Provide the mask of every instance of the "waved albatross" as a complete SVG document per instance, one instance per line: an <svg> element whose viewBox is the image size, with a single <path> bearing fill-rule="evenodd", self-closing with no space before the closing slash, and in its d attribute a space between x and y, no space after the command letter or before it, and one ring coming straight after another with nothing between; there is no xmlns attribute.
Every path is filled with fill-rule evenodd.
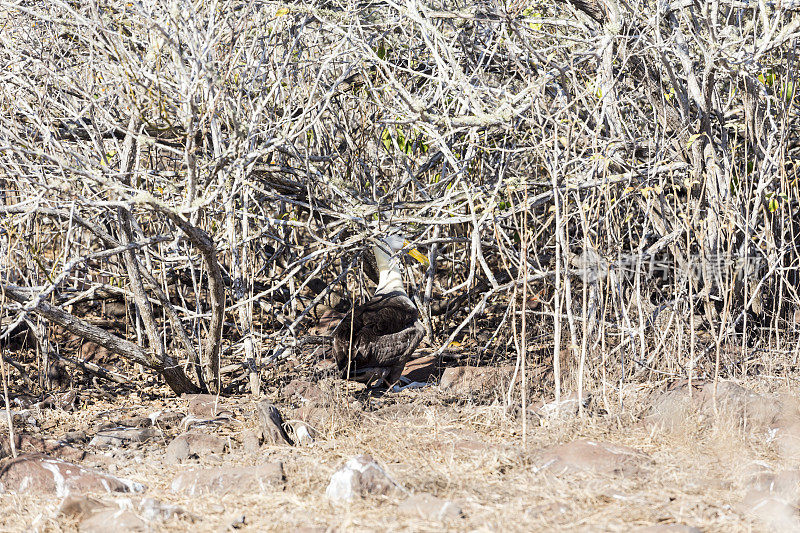
<svg viewBox="0 0 800 533"><path fill-rule="evenodd" d="M400 265L401 257L396 254L404 248L405 241L401 236L394 234L385 237L372 246L379 274L378 285L374 296L365 303L354 307L344 318L334 333L333 352L338 367L344 377L365 381L367 385L385 382L390 388L398 381L405 365L424 336L424 328L419 318L419 312L403 287ZM427 258L414 248L407 253L422 263L427 263Z"/></svg>

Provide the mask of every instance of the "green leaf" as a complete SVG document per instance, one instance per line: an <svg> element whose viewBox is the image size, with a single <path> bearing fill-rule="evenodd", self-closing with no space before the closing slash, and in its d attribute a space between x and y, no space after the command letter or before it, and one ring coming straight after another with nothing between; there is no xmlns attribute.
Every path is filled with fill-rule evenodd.
<svg viewBox="0 0 800 533"><path fill-rule="evenodd" d="M776 198L772 198L769 202L768 207L770 212L774 213L775 212L779 209L779 204L777 199Z"/></svg>
<svg viewBox="0 0 800 533"><path fill-rule="evenodd" d="M775 82L775 75L771 67L764 72L759 74L758 78L761 83L768 87L772 87Z"/></svg>
<svg viewBox="0 0 800 533"><path fill-rule="evenodd" d="M393 143L388 129L384 129L381 136L382 143L387 152L391 151L393 147Z"/></svg>
<svg viewBox="0 0 800 533"><path fill-rule="evenodd" d="M397 141L397 145L400 150L408 155L409 152L407 144L408 144L404 134L400 128L396 128Z"/></svg>
<svg viewBox="0 0 800 533"><path fill-rule="evenodd" d="M794 82L789 81L781 86L780 94L784 100L787 105L791 105L794 98L795 93L795 89Z"/></svg>
<svg viewBox="0 0 800 533"><path fill-rule="evenodd" d="M529 7L524 10L522 14L524 18L541 19L542 17L541 13L535 12L534 9ZM529 22L528 24L530 28L537 31L542 29L542 24L537 22Z"/></svg>

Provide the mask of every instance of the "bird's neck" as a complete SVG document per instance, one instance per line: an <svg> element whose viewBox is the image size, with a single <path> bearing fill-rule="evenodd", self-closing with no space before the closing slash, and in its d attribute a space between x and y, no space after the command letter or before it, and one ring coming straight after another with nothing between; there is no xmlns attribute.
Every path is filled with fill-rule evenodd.
<svg viewBox="0 0 800 533"><path fill-rule="evenodd" d="M399 257L392 257L388 254L379 246L374 246L373 249L379 274L379 280L376 294L385 294L396 291L405 292L402 281L402 275L399 263Z"/></svg>

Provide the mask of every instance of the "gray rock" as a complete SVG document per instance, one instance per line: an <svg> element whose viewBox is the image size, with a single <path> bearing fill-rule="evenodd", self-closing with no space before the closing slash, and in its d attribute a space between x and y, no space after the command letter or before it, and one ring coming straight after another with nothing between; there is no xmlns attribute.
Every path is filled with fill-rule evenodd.
<svg viewBox="0 0 800 533"><path fill-rule="evenodd" d="M106 502L82 495L66 495L60 506L56 516L72 519L81 522L82 527L97 527L104 522L112 528L108 531L116 531L118 527L134 524L138 527L139 522L133 521L129 516L122 520L122 525L116 524L116 515L120 515L124 512L137 511L137 517L149 522L162 522L177 517L184 517L193 521L197 518L179 507L165 503L153 498L144 498L135 506L131 500L126 498L121 499L116 502ZM96 518L99 513L100 517Z"/></svg>
<svg viewBox="0 0 800 533"><path fill-rule="evenodd" d="M369 495L377 496L390 494L403 490L385 471L381 466L376 463L370 455L363 455L350 458L332 477L326 491L326 496L331 500L337 502L349 501L355 498L362 498Z"/></svg>
<svg viewBox="0 0 800 533"><path fill-rule="evenodd" d="M148 531L148 527L145 521L129 510L117 508L102 510L92 514L79 523L78 530L83 533L136 532Z"/></svg>
<svg viewBox="0 0 800 533"><path fill-rule="evenodd" d="M198 518L188 513L182 508L174 505L168 504L153 498L144 498L139 502L138 509L142 517L149 521L165 521L177 517L187 517L193 521Z"/></svg>
<svg viewBox="0 0 800 533"><path fill-rule="evenodd" d="M224 398L215 395L203 394L185 395L184 397L189 399L188 414L197 418L213 419L222 417L225 418L233 418L233 413L226 404Z"/></svg>
<svg viewBox="0 0 800 533"><path fill-rule="evenodd" d="M694 382L690 392L688 382L684 381L673 385L668 390L655 394L650 401L650 408L643 420L646 425L658 427L669 430L683 426L691 416L698 417L692 420L692 424L712 419L715 415L715 401L719 413L729 421L746 427L764 427L772 425L780 418L781 404L778 399L750 391L734 383L726 381L718 381L715 394L714 382Z"/></svg>
<svg viewBox="0 0 800 533"><path fill-rule="evenodd" d="M161 429L169 429L177 427L180 425L181 421L187 414L176 411L156 411L149 414L148 417L151 421L151 425L155 426Z"/></svg>
<svg viewBox="0 0 800 533"><path fill-rule="evenodd" d="M143 492L146 486L141 484L40 454L24 454L6 463L0 471L0 492L9 491L20 493L51 493L65 497L70 491L83 492Z"/></svg>
<svg viewBox="0 0 800 533"><path fill-rule="evenodd" d="M510 365L505 365L500 367L477 367L467 366L447 368L442 375L439 387L443 390L459 394L483 394L492 393L502 385L508 382L513 372L514 367Z"/></svg>
<svg viewBox="0 0 800 533"><path fill-rule="evenodd" d="M800 470L786 470L775 473L767 471L757 473L749 479L748 486L751 490L763 492L770 492L788 500L797 500L800 496Z"/></svg>
<svg viewBox="0 0 800 533"><path fill-rule="evenodd" d="M139 428L146 428L152 426L153 424L152 420L148 417L142 416L138 416L126 419L119 420L119 425L124 427Z"/></svg>
<svg viewBox="0 0 800 533"><path fill-rule="evenodd" d="M329 427L337 420L342 420L341 416L337 417L337 413L329 408L309 406L303 406L303 407L293 410L291 414L293 420L299 420L306 423L313 428L324 428Z"/></svg>
<svg viewBox="0 0 800 533"><path fill-rule="evenodd" d="M215 454L223 454L227 446L226 440L216 435L198 432L189 432L180 435L171 441L165 452L165 460L172 463L180 462L190 457L200 457Z"/></svg>
<svg viewBox="0 0 800 533"><path fill-rule="evenodd" d="M192 496L211 493L222 494L232 492L257 492L266 493L282 487L285 483L285 477L282 463L276 462L253 466L233 467L222 467L190 470L177 475L171 485L172 492L188 494Z"/></svg>
<svg viewBox="0 0 800 533"><path fill-rule="evenodd" d="M76 443L82 443L87 441L88 437L84 431L79 430L77 431L72 431L65 433L65 434L62 440L69 444Z"/></svg>
<svg viewBox="0 0 800 533"><path fill-rule="evenodd" d="M550 447L542 451L538 465L539 469L547 469L559 473L582 471L589 471L630 477L642 474L646 466L652 463L650 457L640 451L627 447L604 442L579 439L571 442Z"/></svg>
<svg viewBox="0 0 800 533"><path fill-rule="evenodd" d="M800 517L797 506L800 496L800 470L787 470L776 473L765 471L758 472L749 479L745 496L735 508L741 513L756 518L775 530L800 530Z"/></svg>
<svg viewBox="0 0 800 533"><path fill-rule="evenodd" d="M770 529L777 531L800 531L800 517L798 513L798 508L776 494L750 490L736 508L743 514L751 516L768 525Z"/></svg>
<svg viewBox="0 0 800 533"><path fill-rule="evenodd" d="M100 448L118 447L127 446L133 443L140 443L156 438L164 439L164 434L161 430L151 427L142 428L134 427L118 427L113 429L106 429L97 433L88 444L92 446Z"/></svg>
<svg viewBox="0 0 800 533"><path fill-rule="evenodd" d="M80 521L94 513L100 510L108 508L109 504L93 498L80 494L74 495L69 493L62 501L57 512L57 516L75 519Z"/></svg>
<svg viewBox="0 0 800 533"><path fill-rule="evenodd" d="M69 446L62 440L58 440L46 439L28 434L14 434L14 441L16 453L29 454L37 453L70 461L81 461L88 455L82 450ZM9 439L0 439L0 459L11 455L11 449Z"/></svg>
<svg viewBox="0 0 800 533"><path fill-rule="evenodd" d="M261 437L260 432L253 431L247 431L242 434L242 446L245 452L249 454L257 454L260 450L261 441Z"/></svg>
<svg viewBox="0 0 800 533"><path fill-rule="evenodd" d="M328 395L315 383L306 380L294 379L282 389L281 396L288 400L293 400L297 399L306 404L313 405L317 405L323 403L328 399Z"/></svg>

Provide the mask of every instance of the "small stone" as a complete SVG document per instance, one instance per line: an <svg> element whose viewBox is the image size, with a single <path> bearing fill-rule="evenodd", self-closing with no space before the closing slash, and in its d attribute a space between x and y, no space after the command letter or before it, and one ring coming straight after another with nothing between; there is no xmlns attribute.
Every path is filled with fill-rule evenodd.
<svg viewBox="0 0 800 533"><path fill-rule="evenodd" d="M449 501L439 498L427 493L420 493L410 497L398 505L398 513L403 515L417 517L432 521L437 520L439 521L458 518L463 516L462 509L457 505Z"/></svg>
<svg viewBox="0 0 800 533"><path fill-rule="evenodd" d="M14 491L20 493L36 492L41 493L53 493L59 496L66 496L70 491L87 492L141 492L145 489L144 485L90 469L71 463L39 454L24 454L6 463L0 470L0 491Z"/></svg>
<svg viewBox="0 0 800 533"><path fill-rule="evenodd" d="M75 409L77 401L77 391L73 389L63 393L58 393L50 395L37 405L41 408L46 408L48 407L61 409L67 411L71 411Z"/></svg>
<svg viewBox="0 0 800 533"><path fill-rule="evenodd" d="M331 480L326 490L326 496L331 500L339 502L352 500L357 497L362 498L369 495L377 496L389 494L401 489L395 481L391 479L381 466L376 463L370 455L360 455L352 458L332 476Z"/></svg>
<svg viewBox="0 0 800 533"><path fill-rule="evenodd" d="M579 439L571 442L551 447L543 451L539 468L551 470L558 473L562 473L578 471L591 471L628 477L636 476L642 473L645 466L651 464L652 460L647 455L632 448L603 442Z"/></svg>
<svg viewBox="0 0 800 533"><path fill-rule="evenodd" d="M682 381L672 385L665 391L654 395L650 402L651 407L643 420L646 425L670 430L684 426L690 415L698 415L707 420L719 413L727 420L743 426L752 427L765 427L775 424L780 417L781 403L777 398L752 392L734 383L727 381L719 381L716 385L712 382L693 382L691 392L687 381Z"/></svg>
<svg viewBox="0 0 800 533"><path fill-rule="evenodd" d="M62 440L69 444L76 443L84 443L88 438L85 432L80 430L76 431L72 431L65 433L65 434Z"/></svg>
<svg viewBox="0 0 800 533"><path fill-rule="evenodd" d="M146 531L149 529L144 521L131 511L123 509L106 509L93 514L81 521L78 527L79 531L83 533L135 532Z"/></svg>
<svg viewBox="0 0 800 533"><path fill-rule="evenodd" d="M326 374L332 374L338 371L338 366L335 360L327 358L323 358L314 365L314 369L315 369L317 373L325 375Z"/></svg>
<svg viewBox="0 0 800 533"><path fill-rule="evenodd" d="M27 434L15 434L14 438L16 453L37 453L72 461L82 461L87 455L85 451L66 445L63 441L46 439ZM0 439L0 458L6 457L12 454L8 439Z"/></svg>
<svg viewBox="0 0 800 533"><path fill-rule="evenodd" d="M800 517L796 506L788 502L778 494L750 489L736 508L744 514L749 515L765 523L772 529L778 531L800 531Z"/></svg>
<svg viewBox="0 0 800 533"><path fill-rule="evenodd" d="M514 367L510 365L505 365L500 367L477 367L467 366L446 368L440 382L440 389L459 394L485 394L496 390L502 385L508 382L513 372Z"/></svg>
<svg viewBox="0 0 800 533"><path fill-rule="evenodd" d="M223 402L224 399L216 395L202 394L195 394L193 395L185 395L184 397L189 399L188 414L198 418L217 418L222 417L229 418L233 418L233 414Z"/></svg>
<svg viewBox="0 0 800 533"><path fill-rule="evenodd" d="M800 471L794 470L788 470L775 473L763 470L751 476L748 485L748 489L743 499L737 506L737 510L744 514L752 516L760 520L776 530L800 530L800 517L796 506L800 493Z"/></svg>
<svg viewBox="0 0 800 533"><path fill-rule="evenodd" d="M768 472L761 472L754 475L750 480L748 485L751 490L763 492L771 492L776 494L783 498L790 500L800 497L800 470L787 470L776 473Z"/></svg>
<svg viewBox="0 0 800 533"><path fill-rule="evenodd" d="M148 417L142 416L137 416L128 419L124 419L119 421L120 426L136 428L144 428L152 426L153 424L152 420Z"/></svg>
<svg viewBox="0 0 800 533"><path fill-rule="evenodd" d="M281 396L288 400L292 400L296 399L306 404L313 405L324 403L327 398L327 396L317 384L306 380L294 379L282 389Z"/></svg>
<svg viewBox="0 0 800 533"><path fill-rule="evenodd" d="M125 446L135 443L145 442L151 439L158 438L164 438L164 433L159 429L150 427L144 428L131 428L120 427L113 429L107 429L100 432L94 436L88 445L101 448Z"/></svg>
<svg viewBox="0 0 800 533"><path fill-rule="evenodd" d="M57 516L61 516L74 519L81 520L99 510L104 509L109 507L109 505L99 500L79 494L78 495L68 494L62 501L57 512Z"/></svg>
<svg viewBox="0 0 800 533"><path fill-rule="evenodd" d="M193 495L212 493L221 494L232 492L260 492L265 494L269 491L283 486L285 482L285 477L282 463L276 462L253 466L241 467L222 467L190 470L177 475L171 485L172 491Z"/></svg>
<svg viewBox="0 0 800 533"><path fill-rule="evenodd" d="M226 440L216 435L197 432L189 432L180 435L171 441L165 452L165 460L172 463L177 463L191 457L201 457L213 454L220 454L224 452L227 445Z"/></svg>
<svg viewBox="0 0 800 533"><path fill-rule="evenodd" d="M292 418L306 423L314 428L322 428L329 427L333 422L336 416L330 408L308 406L304 406L293 411L292 412Z"/></svg>
<svg viewBox="0 0 800 533"><path fill-rule="evenodd" d="M169 429L177 427L180 425L181 421L186 415L183 413L175 411L156 411L149 414L148 417L151 421L151 425L155 426L161 429Z"/></svg>
<svg viewBox="0 0 800 533"><path fill-rule="evenodd" d="M261 444L261 437L260 432L250 430L243 433L242 436L242 446L245 452L249 454L255 454L259 453Z"/></svg>
<svg viewBox="0 0 800 533"><path fill-rule="evenodd" d="M146 520L155 521L163 521L171 519L175 517L186 517L193 521L197 518L186 512L183 508L169 504L153 498L143 498L139 504L138 509L140 513Z"/></svg>

